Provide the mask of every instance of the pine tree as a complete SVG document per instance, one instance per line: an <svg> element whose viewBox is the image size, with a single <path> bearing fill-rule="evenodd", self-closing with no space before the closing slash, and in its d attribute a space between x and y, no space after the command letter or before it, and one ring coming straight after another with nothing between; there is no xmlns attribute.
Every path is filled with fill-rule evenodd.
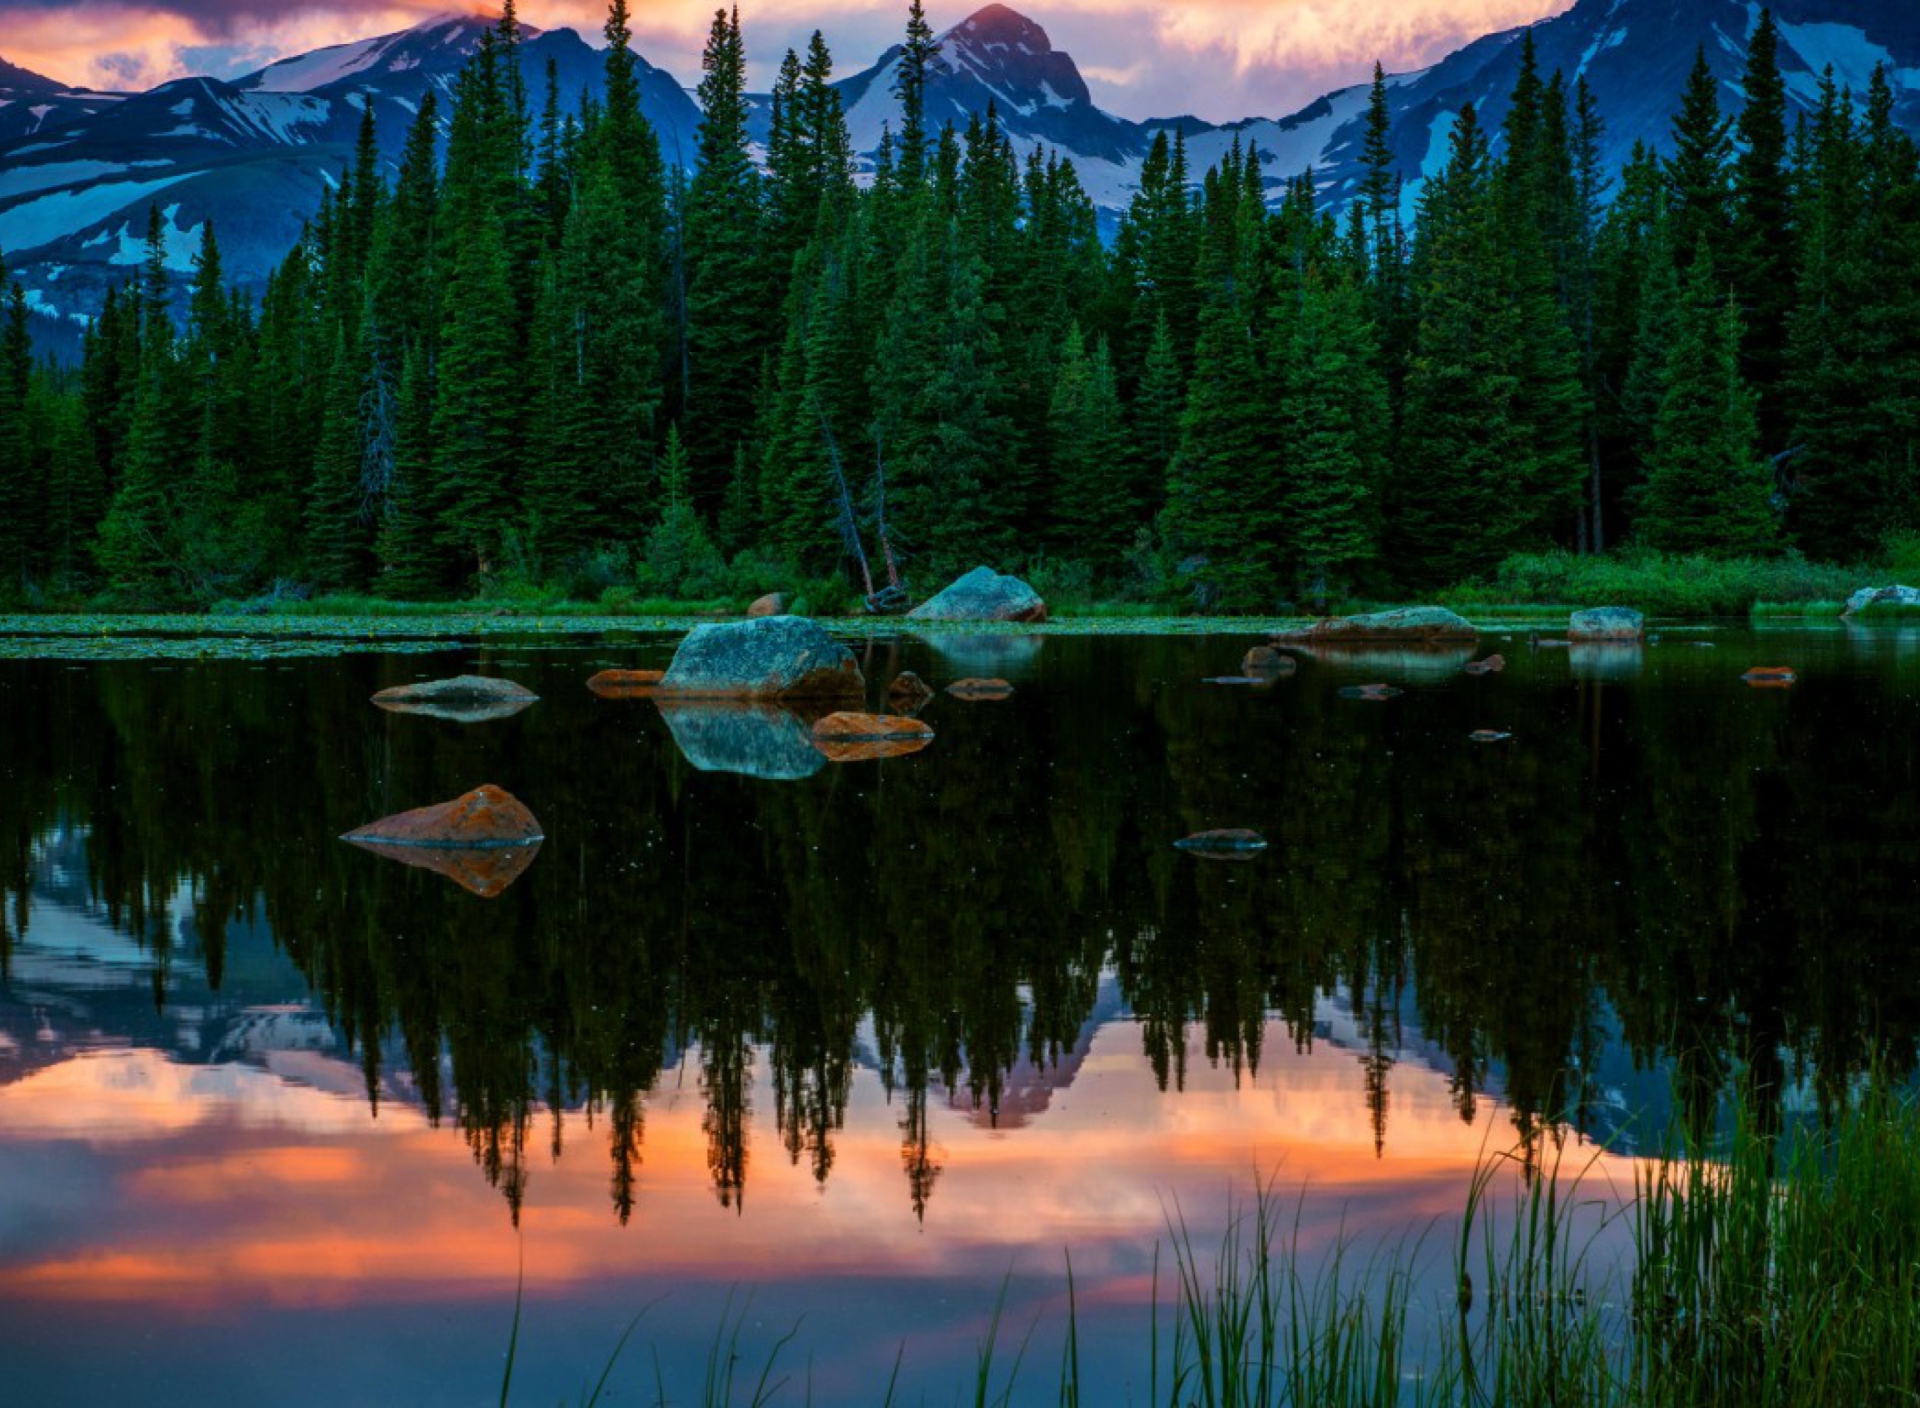
<svg viewBox="0 0 1920 1408"><path fill-rule="evenodd" d="M1375 491L1383 476L1388 400L1361 289L1318 272L1304 282L1297 315L1282 325L1274 362L1279 369L1279 437L1284 447L1281 502L1287 550L1301 594L1318 601L1350 584L1352 572L1376 556Z"/></svg>
<svg viewBox="0 0 1920 1408"><path fill-rule="evenodd" d="M703 58L703 75L698 92L702 113L698 144L699 164L688 187L685 236L687 255L688 456L693 468L693 499L699 511L710 517L718 513L737 452L751 431L760 353L759 338L771 272L764 262L761 182L748 150L744 47L736 11L716 11Z"/></svg>
<svg viewBox="0 0 1920 1408"><path fill-rule="evenodd" d="M1743 349L1743 374L1758 396L1762 445L1776 451L1785 448L1787 409L1782 388L1789 320L1794 300L1790 185L1787 167L1786 87L1777 60L1778 31L1770 11L1763 9L1749 44L1744 85L1746 102L1737 119L1738 153L1734 165L1727 273L1741 307L1746 331Z"/></svg>
<svg viewBox="0 0 1920 1408"><path fill-rule="evenodd" d="M1262 393L1262 375L1246 311L1232 298L1219 298L1204 313L1179 447L1171 468L1160 529L1167 544L1189 564L1196 604L1205 609L1270 608L1278 592L1283 524L1276 429Z"/></svg>
<svg viewBox="0 0 1920 1408"><path fill-rule="evenodd" d="M28 429L28 400L32 369L32 353L25 295L20 283L8 281L4 258L0 261L0 372L0 597L10 598L28 583L40 550L42 485L35 482Z"/></svg>
<svg viewBox="0 0 1920 1408"><path fill-rule="evenodd" d="M1731 121L1720 112L1717 84L1703 49L1698 51L1683 92L1681 106L1672 128L1672 155L1666 162L1670 209L1674 222L1675 244L1684 266L1703 245L1718 264L1725 264L1730 226Z"/></svg>
<svg viewBox="0 0 1920 1408"><path fill-rule="evenodd" d="M1132 527L1140 515L1128 459L1128 443L1117 386L1105 340L1097 339L1090 353L1078 322L1069 325L1050 399L1048 424L1059 547L1065 557L1086 561L1104 574L1117 571L1131 542Z"/></svg>
<svg viewBox="0 0 1920 1408"><path fill-rule="evenodd" d="M1772 476L1757 454L1753 397L1739 371L1740 320L1737 307L1724 291L1703 238L1688 272L1675 340L1669 356L1637 530L1643 541L1664 551L1733 556L1771 550L1779 545L1778 519L1770 503Z"/></svg>

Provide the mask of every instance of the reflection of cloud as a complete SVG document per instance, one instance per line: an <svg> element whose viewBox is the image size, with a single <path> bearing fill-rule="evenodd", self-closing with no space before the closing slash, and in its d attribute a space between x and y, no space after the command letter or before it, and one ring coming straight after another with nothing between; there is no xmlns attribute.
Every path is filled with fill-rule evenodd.
<svg viewBox="0 0 1920 1408"><path fill-rule="evenodd" d="M1470 1169L1512 1137L1494 1100L1463 1123L1445 1075L1408 1062L1394 1070L1392 1137L1377 1156L1358 1061L1329 1042L1297 1051L1276 1025L1258 1076L1210 1064L1198 1033L1189 1045L1186 1090L1163 1094L1138 1052L1139 1027L1119 1020L1097 1029L1072 1086L1054 1091L1044 1124L1013 1132L977 1129L966 1112L933 1108L929 1119L947 1167L923 1228L912 1216L900 1163L900 1111L872 1071L857 1074L828 1183L779 1157L770 1090L750 1093L754 1180L746 1216L721 1207L711 1191L703 1099L667 1084L649 1099L634 1228L616 1236L607 1196L605 1128L566 1111L564 1154L530 1153L524 1224L527 1291L549 1293L643 1275L668 1284L976 1276L989 1288L1016 1255L1070 1246L1087 1295L1134 1297L1124 1278L1158 1237L1174 1200L1199 1236L1214 1236L1235 1189L1243 1201L1255 1176L1271 1175L1289 1211L1303 1186L1301 1247L1315 1255L1341 1233L1394 1235L1457 1212ZM245 1067L186 1067L138 1049L82 1055L0 1092L0 1166L33 1166L35 1153L59 1150L75 1181L111 1192L40 1211L33 1244L0 1255L0 1304L18 1298L146 1304L159 1315L216 1307L237 1316L256 1306L458 1301L513 1296L517 1237L457 1131L431 1127L417 1109L326 1096ZM0 1184L0 1227L34 1190Z"/></svg>
<svg viewBox="0 0 1920 1408"><path fill-rule="evenodd" d="M1377 58L1394 71L1424 66L1478 34L1538 19L1566 8L1568 0L1386 0L1365 7L1348 0L1215 0L1205 5L1169 0L1037 0L1020 6L1079 62L1100 103L1136 118L1191 111L1213 119L1289 113L1329 89L1363 81ZM210 59L230 77L282 55L407 27L450 8L495 12L491 4L454 5L445 0L310 0L292 7L279 0L124 0L0 0L0 24L6 57L72 83L150 83L196 71L190 55ZM900 36L905 6L898 0L759 0L743 9L753 84L767 87L785 48L802 49L814 28L824 31L844 76L865 67ZM714 6L710 0L663 0L639 9L632 21L637 47L650 59L692 82ZM601 0L523 0L519 14L537 28L574 27L596 42L607 11ZM978 8L970 3L933 5L929 19L942 30ZM231 58L220 59L212 45L234 46Z"/></svg>

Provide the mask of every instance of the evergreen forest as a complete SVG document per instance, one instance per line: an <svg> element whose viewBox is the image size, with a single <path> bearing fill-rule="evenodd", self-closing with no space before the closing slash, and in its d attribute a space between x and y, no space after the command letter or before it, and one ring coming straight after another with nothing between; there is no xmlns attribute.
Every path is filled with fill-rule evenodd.
<svg viewBox="0 0 1920 1408"><path fill-rule="evenodd" d="M1178 135L1157 138L1118 230L1105 240L1072 165L1042 150L1016 151L992 113L934 130L923 97L938 45L913 0L896 85L902 115L871 163L855 161L823 39L781 62L764 153L749 142L745 41L737 11L716 13L704 53L697 161L670 166L641 111L626 0L609 6L604 99L581 103L524 75L510 0L445 106L425 102L397 165L382 160L368 125L354 159L256 303L223 278L217 231L206 225L187 291L173 288L156 210L145 265L105 302L76 368L37 362L18 284L0 311L0 596L18 604L207 605L314 591L427 602L526 593L611 604L649 594L685 601L799 585L849 603L900 587L922 596L979 562L1109 598L1213 612L1428 591L1485 577L1514 554L1551 549L1858 563L1920 528L1920 149L1895 123L1884 73L1862 94L1825 80L1815 111L1791 119L1770 16L1753 33L1736 111L1697 61L1665 145L1606 171L1597 157L1604 118L1586 85L1539 72L1529 39L1510 109L1496 130L1466 107L1413 201L1391 159L1385 77L1376 69L1358 189L1317 190L1312 171L1278 177L1251 148L1196 172Z"/></svg>

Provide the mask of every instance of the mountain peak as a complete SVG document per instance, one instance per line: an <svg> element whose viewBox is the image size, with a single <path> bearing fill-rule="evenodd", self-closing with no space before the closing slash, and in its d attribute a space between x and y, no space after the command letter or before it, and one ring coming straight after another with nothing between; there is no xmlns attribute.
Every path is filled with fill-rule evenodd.
<svg viewBox="0 0 1920 1408"><path fill-rule="evenodd" d="M0 58L0 89L34 93L50 93L63 91L64 85Z"/></svg>
<svg viewBox="0 0 1920 1408"><path fill-rule="evenodd" d="M991 50L1003 48L1034 55L1051 54L1052 47L1045 30L1037 23L1005 5L993 3L977 11L954 27L945 37L973 48Z"/></svg>

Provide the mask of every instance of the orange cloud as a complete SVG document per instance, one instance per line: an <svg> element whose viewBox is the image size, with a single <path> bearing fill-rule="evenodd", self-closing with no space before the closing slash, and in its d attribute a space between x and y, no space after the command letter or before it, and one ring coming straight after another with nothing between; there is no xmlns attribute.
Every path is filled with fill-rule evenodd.
<svg viewBox="0 0 1920 1408"><path fill-rule="evenodd" d="M1055 46L1073 54L1103 104L1134 118L1191 110L1211 118L1286 114L1330 89L1365 80L1376 58L1395 71L1425 66L1472 37L1565 10L1570 0L1217 0L1203 5L1149 0L1045 0L1016 6L1046 27ZM253 0L80 3L76 0L0 0L0 55L64 81L99 87L143 87L198 71L233 77L282 56L406 27L452 7L497 12L490 4L456 5L444 0L315 0L292 6ZM846 75L866 66L901 35L906 7L900 0L757 0L742 7L755 84L768 83L785 48L803 46L812 29L823 30ZM633 28L640 52L689 83L697 77L700 48L713 12L713 0L660 0L634 9ZM597 44L607 7L599 0L522 0L521 18L538 27L572 26ZM979 6L949 2L932 5L929 17L940 30L959 22Z"/></svg>

